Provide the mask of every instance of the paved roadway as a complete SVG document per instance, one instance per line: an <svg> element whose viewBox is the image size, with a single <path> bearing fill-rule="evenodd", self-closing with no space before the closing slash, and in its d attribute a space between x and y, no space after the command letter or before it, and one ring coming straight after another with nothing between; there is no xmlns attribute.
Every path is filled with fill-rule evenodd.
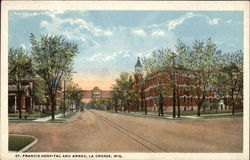
<svg viewBox="0 0 250 160"><path fill-rule="evenodd" d="M167 120L130 116L105 112L101 111L85 110L85 112L78 113L65 124L57 123L9 123L9 132L12 133L33 135L38 138L38 143L27 152L242 152L243 136L242 132L243 128L243 121L242 117L236 118L214 119L175 120Z"/></svg>

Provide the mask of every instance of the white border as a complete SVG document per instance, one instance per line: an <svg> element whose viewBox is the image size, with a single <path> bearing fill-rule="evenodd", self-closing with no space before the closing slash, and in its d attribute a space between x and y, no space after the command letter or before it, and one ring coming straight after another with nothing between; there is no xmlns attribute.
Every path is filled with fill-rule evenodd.
<svg viewBox="0 0 250 160"><path fill-rule="evenodd" d="M28 158L15 158L15 153L8 153L8 119L7 115L8 86L7 60L8 44L8 10L51 10L55 9L62 10L186 10L215 11L231 11L235 10L244 12L244 120L244 140L243 153L156 153L120 153L125 157L122 159L178 159L182 160L191 159L193 160L208 159L218 160L227 159L248 160L249 156L249 2L245 1L217 1L205 1L201 2L193 1L154 1L94 1L81 1L83 2L75 1L43 1L2 1L1 20L1 71L1 156L0 158L5 160L10 159L30 159ZM54 154L52 153L43 153L41 154ZM51 158L54 159L59 159L57 158ZM64 158L58 158L61 159L66 159Z"/></svg>

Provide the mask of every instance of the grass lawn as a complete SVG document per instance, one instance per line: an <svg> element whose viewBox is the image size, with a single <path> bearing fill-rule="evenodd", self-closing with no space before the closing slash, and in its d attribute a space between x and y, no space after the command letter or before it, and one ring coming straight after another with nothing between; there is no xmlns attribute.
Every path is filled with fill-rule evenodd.
<svg viewBox="0 0 250 160"><path fill-rule="evenodd" d="M232 113L232 111L230 110L220 110L216 112L215 110L208 110L204 111L201 111L201 115L204 114L213 114L228 113ZM197 111L181 111L181 115L196 115L197 113ZM147 113L150 115L158 115L158 112L154 111L148 111ZM143 114L146 112L142 111L134 111L136 112L131 112L134 113ZM172 115L172 112L164 112L164 114L171 115ZM242 112L244 111L242 110L235 110L235 113ZM126 111L127 112L120 112L123 113L130 113ZM177 114L177 108L176 110L176 116ZM115 111L110 111L113 112Z"/></svg>
<svg viewBox="0 0 250 160"><path fill-rule="evenodd" d="M31 121L36 119L34 118L27 118L29 119L21 118L22 119L16 118L9 118L9 120L20 120Z"/></svg>
<svg viewBox="0 0 250 160"><path fill-rule="evenodd" d="M69 118L73 116L78 112L69 112L67 115L66 113L65 117L64 116L64 115L60 116L60 118L62 118Z"/></svg>
<svg viewBox="0 0 250 160"><path fill-rule="evenodd" d="M25 147L26 146L31 143L35 140L33 137L27 136L23 136L9 135L9 150L14 151L18 151Z"/></svg>
<svg viewBox="0 0 250 160"><path fill-rule="evenodd" d="M27 113L22 113L22 117L25 117L23 116L27 115L27 117L37 117L37 118L50 116L51 115L51 111L46 111L44 114L43 112L41 116L41 112L37 112ZM8 116L11 117L19 117L19 113L9 113ZM58 114L62 112L62 110L59 110L55 111L55 114Z"/></svg>
<svg viewBox="0 0 250 160"><path fill-rule="evenodd" d="M240 117L244 116L241 114L237 115L233 115L229 114L231 115L212 115L202 116L201 114L201 117L208 118L213 118L226 117Z"/></svg>
<svg viewBox="0 0 250 160"><path fill-rule="evenodd" d="M64 122L66 120L62 119L51 119L48 121L53 122Z"/></svg>

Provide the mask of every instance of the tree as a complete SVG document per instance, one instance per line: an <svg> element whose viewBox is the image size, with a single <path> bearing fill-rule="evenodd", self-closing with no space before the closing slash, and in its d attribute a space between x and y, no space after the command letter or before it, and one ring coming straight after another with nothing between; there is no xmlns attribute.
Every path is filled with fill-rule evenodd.
<svg viewBox="0 0 250 160"><path fill-rule="evenodd" d="M197 97L198 105L197 116L200 116L200 113L201 107L204 101L207 94L210 90L211 89L212 81L211 80L215 72L216 65L217 61L217 58L221 55L221 51L217 49L216 44L209 38L206 43L205 43L201 41L195 41L192 47L191 53L192 53L189 58L188 63L190 63L190 69L194 71L195 77L195 89Z"/></svg>
<svg viewBox="0 0 250 160"><path fill-rule="evenodd" d="M78 48L76 44L71 42L68 42L60 36L54 35L42 35L40 39L41 40L37 40L33 34L31 34L30 39L32 46L32 52L31 52L34 58L34 68L37 74L44 80L46 85L48 89L48 93L50 97L52 113L52 119L54 119L55 110L56 104L56 94L60 86L59 86L62 79L64 77L68 76L72 71L73 61L78 52Z"/></svg>
<svg viewBox="0 0 250 160"><path fill-rule="evenodd" d="M197 115L200 116L200 110L205 98L210 91L211 93L212 79L214 76L216 67L218 63L218 59L222 54L220 50L218 50L214 42L209 38L205 43L201 41L195 41L191 48L179 40L176 46L176 50L175 52L169 49L161 49L157 52L153 52L152 57L144 58L144 64L147 74L156 74L161 68L168 67L172 67L172 72L171 74L173 86L172 85L173 99L173 118L176 114L175 112L176 103L177 101L178 111L178 117L180 117L180 96L187 93L196 94L198 103L198 108ZM190 81L189 76L183 76L189 72L193 75L194 78L191 86L185 87L183 86ZM179 83L180 78L182 78L181 83L184 84L180 86ZM183 75L178 77L178 74Z"/></svg>
<svg viewBox="0 0 250 160"><path fill-rule="evenodd" d="M239 51L228 53L224 55L226 62L224 69L225 74L226 72L227 80L227 88L229 92L231 98L230 99L232 107L232 114L236 113L235 112L235 105L237 102L241 94L242 96L243 94L243 53L240 49Z"/></svg>
<svg viewBox="0 0 250 160"><path fill-rule="evenodd" d="M36 103L40 105L40 107L44 104L46 103L46 94L45 92L46 88L44 80L39 77L36 77L34 81L35 81L34 86L34 98L36 102Z"/></svg>
<svg viewBox="0 0 250 160"><path fill-rule="evenodd" d="M176 113L176 93L177 95L176 88L176 82L174 74L175 75L176 74L175 67L176 64L175 63L177 55L172 50L168 49L163 49L163 48L153 52L152 57L146 58L143 59L143 63L146 69L146 74L149 76L153 74L156 74L157 80L157 87L154 91L157 96L158 94L159 100L159 115L162 115L163 117L163 104L164 102L163 95L170 95L172 91L173 99L173 117L175 117ZM160 78L159 73L159 71L165 68L167 68L171 66L172 70L171 72L168 72L169 76L173 78L169 81L172 81L172 87L166 86L164 86L161 84L167 80Z"/></svg>
<svg viewBox="0 0 250 160"><path fill-rule="evenodd" d="M32 58L22 47L16 49L10 48L8 56L9 63L8 64L8 69L9 81L13 83L17 87L18 95L18 102L17 104L19 112L19 118L21 118L22 117L21 112L22 107L21 104L21 100L22 96L24 93L24 89L22 86L22 82L27 81L25 80L30 80L32 79L34 75L32 63Z"/></svg>
<svg viewBox="0 0 250 160"><path fill-rule="evenodd" d="M80 111L80 102L83 97L83 93L80 91L82 90L79 86L79 85L72 82L70 82L67 86L67 91L65 92L67 92L66 96L67 94L67 99L73 102L73 101L75 102L76 110L76 111Z"/></svg>
<svg viewBox="0 0 250 160"><path fill-rule="evenodd" d="M134 80L131 75L127 72L122 72L120 75L120 77L116 79L116 83L112 86L113 94L119 101L120 99L120 104L123 109L129 111L131 111L132 107L136 105L138 102L138 96L133 87L134 87Z"/></svg>

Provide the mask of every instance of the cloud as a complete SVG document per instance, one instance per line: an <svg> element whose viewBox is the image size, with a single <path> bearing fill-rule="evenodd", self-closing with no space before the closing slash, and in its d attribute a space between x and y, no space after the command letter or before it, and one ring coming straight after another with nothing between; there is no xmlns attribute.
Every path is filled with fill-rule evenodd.
<svg viewBox="0 0 250 160"><path fill-rule="evenodd" d="M58 15L63 14L66 12L63 10L49 10L47 11L31 12L11 12L10 16L11 14L10 18L26 18L39 16L43 15L48 16L52 18L54 18Z"/></svg>
<svg viewBox="0 0 250 160"><path fill-rule="evenodd" d="M212 19L208 19L208 24L213 25L214 25L218 24L221 20L222 19L216 18Z"/></svg>
<svg viewBox="0 0 250 160"><path fill-rule="evenodd" d="M157 31L153 31L152 34L154 36L164 36L166 33L164 31L160 30L155 30Z"/></svg>
<svg viewBox="0 0 250 160"><path fill-rule="evenodd" d="M102 55L102 53L97 53L99 54L95 54L90 57L85 58L85 60L90 61L94 61L101 57Z"/></svg>
<svg viewBox="0 0 250 160"><path fill-rule="evenodd" d="M99 44L96 37L99 37L104 36L109 37L113 35L113 32L107 29L107 30L100 28L102 27L96 26L90 22L88 22L82 18L62 18L58 16L53 17L53 15L51 21L45 20L44 20L40 22L40 27L45 30L44 31L45 33L58 34L65 36L66 38L70 40L77 41L80 46L87 47L92 48L90 47L95 47L99 46Z"/></svg>
<svg viewBox="0 0 250 160"><path fill-rule="evenodd" d="M114 59L116 57L113 55L109 55L111 56L106 56L103 58L101 59L104 61L109 61Z"/></svg>
<svg viewBox="0 0 250 160"><path fill-rule="evenodd" d="M231 43L229 44L228 45L228 46L233 47L237 46L236 45L232 43Z"/></svg>
<svg viewBox="0 0 250 160"><path fill-rule="evenodd" d="M133 34L137 36L145 36L147 34L143 31L145 30L139 29L135 30L133 30L132 33Z"/></svg>
<svg viewBox="0 0 250 160"><path fill-rule="evenodd" d="M98 53L86 58L84 58L85 60L90 61L109 61L113 60L118 57L127 58L125 57L130 57L131 53L130 55L130 51L117 51L119 52L115 52L111 54L105 53L107 54L102 53Z"/></svg>
<svg viewBox="0 0 250 160"><path fill-rule="evenodd" d="M181 24L186 20L187 20L196 16L199 16L191 12L188 12L188 13L184 15L179 17L179 18L169 21L167 27L168 25L168 30L173 30L177 27L176 26Z"/></svg>
<svg viewBox="0 0 250 160"><path fill-rule="evenodd" d="M48 26L48 21L45 21L45 20L41 22L40 25L41 28L46 28L47 24Z"/></svg>
<svg viewBox="0 0 250 160"><path fill-rule="evenodd" d="M157 28L162 26L162 24L154 24L147 26L147 28Z"/></svg>
<svg viewBox="0 0 250 160"><path fill-rule="evenodd" d="M217 45L221 45L225 43L224 41L215 41L216 46Z"/></svg>
<svg viewBox="0 0 250 160"><path fill-rule="evenodd" d="M26 50L27 48L25 44L21 44L20 46L24 49Z"/></svg>
<svg viewBox="0 0 250 160"><path fill-rule="evenodd" d="M153 54L152 53L151 51L143 51L136 53L136 56L139 57L149 57Z"/></svg>
<svg viewBox="0 0 250 160"><path fill-rule="evenodd" d="M216 25L223 21L223 20L224 19L216 18L211 18L208 16L200 14L194 14L193 12L189 12L184 15L183 15L176 19L172 20L169 21L167 25L168 29L169 30L173 30L177 27L176 26L180 25L185 21L192 18L196 17L200 17L205 19L209 25ZM227 20L229 21L224 21L226 23L232 23L232 20Z"/></svg>
<svg viewBox="0 0 250 160"><path fill-rule="evenodd" d="M130 57L130 54L128 53L126 53L122 56L125 57Z"/></svg>

